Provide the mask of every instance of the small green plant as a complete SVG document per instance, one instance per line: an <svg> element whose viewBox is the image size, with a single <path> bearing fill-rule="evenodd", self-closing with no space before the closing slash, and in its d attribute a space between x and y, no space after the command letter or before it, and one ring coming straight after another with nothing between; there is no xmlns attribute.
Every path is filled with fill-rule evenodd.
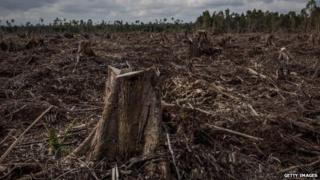
<svg viewBox="0 0 320 180"><path fill-rule="evenodd" d="M51 128L50 128L48 132L48 139L49 151L49 155L58 154L61 150L62 145L61 144L59 140L59 138L57 134L55 129Z"/></svg>

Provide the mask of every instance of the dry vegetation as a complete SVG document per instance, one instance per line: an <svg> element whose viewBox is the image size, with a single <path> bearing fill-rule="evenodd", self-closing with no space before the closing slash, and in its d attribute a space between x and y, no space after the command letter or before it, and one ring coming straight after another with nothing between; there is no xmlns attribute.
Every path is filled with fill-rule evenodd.
<svg viewBox="0 0 320 180"><path fill-rule="evenodd" d="M204 32L199 32L194 34L132 33L97 34L49 34L32 36L9 34L4 36L0 43L0 156L4 154L13 142L17 142L7 156L0 160L0 179L37 178L68 179L108 179L118 171L121 179L148 179L143 167L165 158L170 164L172 178L191 179L279 179L285 172L320 173L320 36L316 34L234 34L216 35ZM168 135L163 148L165 153L155 154L151 157L135 157L123 162L100 161L96 163L90 163L81 157L69 162L63 159L84 140L101 117L108 65L122 69L127 68L138 70L153 67L160 75L158 80L160 85L163 111L161 124L164 132ZM48 107L53 107L17 141L16 140L31 123ZM155 173L151 179L157 178Z"/></svg>

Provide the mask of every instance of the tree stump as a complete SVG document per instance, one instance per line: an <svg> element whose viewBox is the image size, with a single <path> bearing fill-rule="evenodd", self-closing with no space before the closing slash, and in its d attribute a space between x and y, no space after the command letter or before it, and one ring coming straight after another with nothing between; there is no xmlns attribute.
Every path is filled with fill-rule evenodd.
<svg viewBox="0 0 320 180"><path fill-rule="evenodd" d="M86 55L92 57L92 56L96 56L95 52L93 51L91 43L88 41L80 41L78 47L78 52L77 52L80 56L82 55Z"/></svg>
<svg viewBox="0 0 320 180"><path fill-rule="evenodd" d="M220 54L221 53L221 49L217 48L214 48L207 35L207 32L202 30L198 30L193 36L193 37L188 40L189 46L189 58L196 57L200 57L203 55L211 56L216 54Z"/></svg>
<svg viewBox="0 0 320 180"><path fill-rule="evenodd" d="M272 34L268 34L270 35L267 35L266 40L266 47L268 47L275 46L274 41L274 36Z"/></svg>
<svg viewBox="0 0 320 180"><path fill-rule="evenodd" d="M160 122L162 118L160 93L157 86L157 77L154 71L151 69L141 71L127 72L129 70L121 70L108 66L108 78L106 86L105 102L102 117L91 133L77 149L71 154L78 156L86 156L88 161L97 161L103 159L113 162L124 162L133 157L140 156L147 156L153 154L158 148L160 144L161 134Z"/></svg>
<svg viewBox="0 0 320 180"><path fill-rule="evenodd" d="M278 60L279 60L278 78L279 79L286 79L286 78L290 73L290 71L288 67L289 63L290 60L292 59L288 52L286 48L284 48L284 47L280 49L279 54Z"/></svg>

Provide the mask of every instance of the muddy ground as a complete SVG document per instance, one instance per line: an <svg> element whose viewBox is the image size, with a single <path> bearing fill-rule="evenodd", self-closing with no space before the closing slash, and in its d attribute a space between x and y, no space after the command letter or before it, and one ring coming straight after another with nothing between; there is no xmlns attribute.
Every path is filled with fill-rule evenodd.
<svg viewBox="0 0 320 180"><path fill-rule="evenodd" d="M220 35L208 34L212 47L220 50L215 53L198 57L189 57L189 45L185 36L180 34L118 33L111 34L38 34L33 37L19 34L5 34L0 43L0 155L2 155L20 134L49 106L53 104L53 108L32 128L14 148L5 159L0 168L0 179L36 178L57 179L110 179L110 169L113 165L103 162L96 164L85 164L81 161L70 165L63 164L60 160L81 143L101 116L108 64L120 68L127 68L129 63L135 70L152 67L160 71L159 82L161 86L163 102L170 105L163 110L163 128L169 133L177 167L175 168L168 152L173 179L177 177L177 168L182 179L278 179L286 173L320 173L320 44L310 42L308 34L275 34L273 44L267 44L267 34L228 34ZM142 168L147 162L128 167L124 164L120 164L120 179L146 179ZM285 46L291 58L287 65L288 73L284 78L279 78L279 49ZM78 45L80 40L90 41L94 54L82 54L77 63Z"/></svg>

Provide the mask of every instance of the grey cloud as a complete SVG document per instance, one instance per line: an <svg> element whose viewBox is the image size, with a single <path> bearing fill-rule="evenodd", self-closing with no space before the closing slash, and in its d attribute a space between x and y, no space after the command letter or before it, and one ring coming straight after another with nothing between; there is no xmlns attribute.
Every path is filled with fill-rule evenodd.
<svg viewBox="0 0 320 180"><path fill-rule="evenodd" d="M32 8L42 7L43 6L49 4L55 3L59 0L1 0L0 3L0 8L10 10L28 10Z"/></svg>
<svg viewBox="0 0 320 180"><path fill-rule="evenodd" d="M275 1L273 0L247 0L248 3L261 2L269 4L269 3L273 3Z"/></svg>
<svg viewBox="0 0 320 180"><path fill-rule="evenodd" d="M245 5L245 2L242 0L223 0L225 1L221 0L223 1L211 1L204 4L203 3L203 7L214 7L219 6L217 7L222 6L230 6L234 7L237 6L241 6Z"/></svg>
<svg viewBox="0 0 320 180"><path fill-rule="evenodd" d="M79 13L95 11L105 11L107 12L111 10L118 10L122 7L115 2L116 1L104 0L80 0L74 1L70 0L72 1L67 1L67 3L63 3L61 9L59 9L63 12L74 13Z"/></svg>

